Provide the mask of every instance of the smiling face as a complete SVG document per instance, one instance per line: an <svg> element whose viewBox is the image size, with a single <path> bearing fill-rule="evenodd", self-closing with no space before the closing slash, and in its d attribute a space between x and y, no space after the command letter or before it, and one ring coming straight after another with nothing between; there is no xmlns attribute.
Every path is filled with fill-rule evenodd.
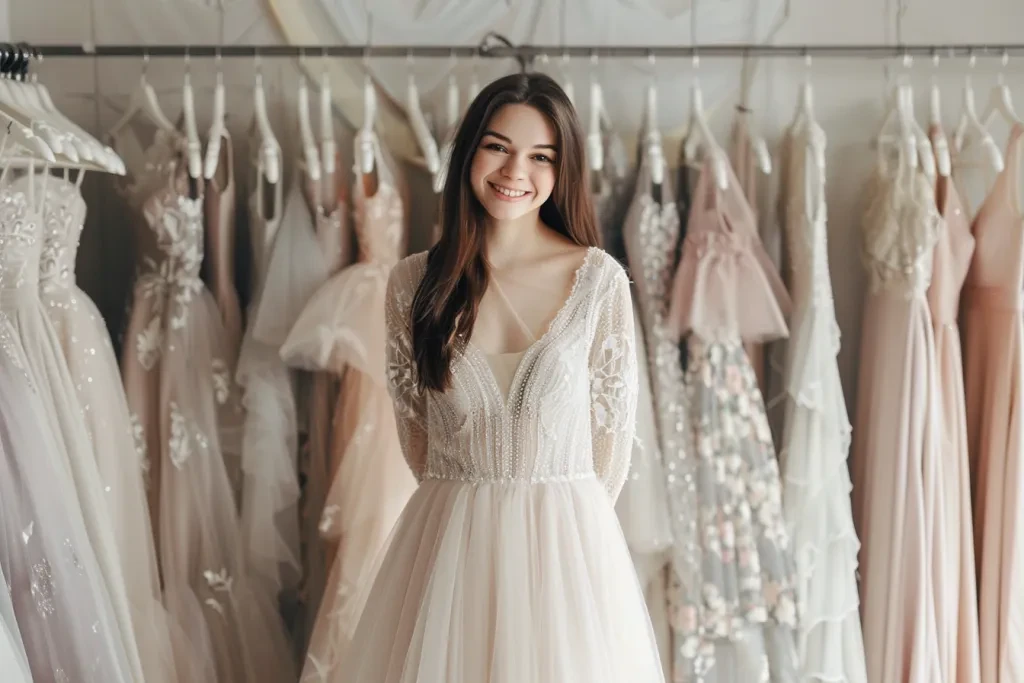
<svg viewBox="0 0 1024 683"><path fill-rule="evenodd" d="M557 142L555 130L546 116L531 106L520 104L508 104L497 110L490 119L473 157L470 169L470 182L475 195L493 221L511 221L538 214L541 207L551 194L556 180Z"/></svg>

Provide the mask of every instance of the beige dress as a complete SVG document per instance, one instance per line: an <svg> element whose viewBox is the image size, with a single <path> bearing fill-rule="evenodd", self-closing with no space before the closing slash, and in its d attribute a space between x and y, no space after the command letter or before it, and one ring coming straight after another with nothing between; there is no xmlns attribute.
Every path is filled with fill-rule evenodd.
<svg viewBox="0 0 1024 683"><path fill-rule="evenodd" d="M165 603L173 619L182 625L191 640L187 654L178 655L178 662L190 665L189 682L237 681L277 683L293 676L290 651L275 606L253 589L244 557L236 503L221 444L221 428L236 429L240 423L225 424L226 415L236 412L238 399L229 369L233 353L215 299L199 278L203 250L202 196L193 196L182 161L183 140L179 136L159 132L143 163L128 180L128 198L140 213L134 226L139 268L132 294L132 305L121 364L126 393L152 477L150 496Z"/></svg>
<svg viewBox="0 0 1024 683"><path fill-rule="evenodd" d="M1024 412L1024 340L1022 336L1022 284L1024 280L1024 227L1019 200L1022 126L1013 127L1005 157L1005 167L978 213L973 226L976 247L964 290L964 350L967 441L974 491L974 523L978 573L979 626L982 683L999 683L1024 680L1024 556L1024 510L1021 505L1024 494Z"/></svg>
<svg viewBox="0 0 1024 683"><path fill-rule="evenodd" d="M404 461L388 392L385 359L384 297L389 273L406 249L408 239L403 203L392 171L378 151L375 189L370 189L362 176L356 181L354 192L358 261L330 278L308 301L280 351L287 364L339 378L338 396L333 406L333 425L325 467L327 488L320 515L319 532L325 542L327 578L308 649L302 680L317 681L335 680L347 665L340 653L354 633L363 605L359 597L373 581L377 558L416 484Z"/></svg>
<svg viewBox="0 0 1024 683"><path fill-rule="evenodd" d="M928 683L939 680L929 552L932 521L925 508L936 492L934 467L941 457L932 398L938 390L934 333L926 293L931 277L932 252L942 223L935 206L933 188L920 169L911 167L899 150L882 149L869 189L870 204L863 226L864 259L870 287L864 310L857 407L854 424L852 461L854 518L861 543L860 557L862 621L869 681Z"/></svg>

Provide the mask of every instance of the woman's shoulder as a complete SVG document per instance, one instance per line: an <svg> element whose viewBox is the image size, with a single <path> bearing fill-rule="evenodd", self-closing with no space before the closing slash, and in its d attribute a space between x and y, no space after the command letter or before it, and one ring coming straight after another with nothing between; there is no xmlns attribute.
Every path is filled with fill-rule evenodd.
<svg viewBox="0 0 1024 683"><path fill-rule="evenodd" d="M587 258L591 260L593 271L597 276L594 280L599 284L601 291L613 290L617 287L623 287L628 288L630 284L629 274L621 262L605 250L599 247L589 247Z"/></svg>
<svg viewBox="0 0 1024 683"><path fill-rule="evenodd" d="M398 300L401 305L411 307L412 300L424 275L426 268L428 251L422 251L405 257L394 265L389 276L388 287L388 295Z"/></svg>

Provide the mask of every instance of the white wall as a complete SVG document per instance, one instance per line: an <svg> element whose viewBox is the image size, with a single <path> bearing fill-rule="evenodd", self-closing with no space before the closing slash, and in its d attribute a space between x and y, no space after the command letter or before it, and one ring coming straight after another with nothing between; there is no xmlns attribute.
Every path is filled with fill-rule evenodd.
<svg viewBox="0 0 1024 683"><path fill-rule="evenodd" d="M840 366L852 407L864 280L859 254L859 222L862 186L874 158L868 144L879 123L885 82L882 61L818 59L812 69L819 119L828 134L830 248L839 319L844 334ZM93 26L89 1L36 0L11 5L11 39L35 42L141 42L217 42L221 30L200 0L93 0L100 21ZM1024 4L1016 0L979 0L969 3L956 0L919 0L908 7L903 22L903 40L909 43L991 43L1020 41L1020 26L1024 24ZM43 65L44 76L62 110L94 131L102 132L116 119L117 109L138 78L139 62L127 60L51 60ZM790 19L775 40L780 43L876 43L894 40L892 2L885 0L792 0ZM796 90L805 73L802 60L767 60L761 65L751 101L765 136L775 139L793 111ZM276 42L281 39L259 0L229 0L223 38L227 42ZM281 59L265 66L272 89L279 137L286 138L295 86L295 67ZM250 121L252 63L226 63L231 115L235 127L241 129ZM605 82L606 97L614 101L613 114L627 133L640 115L639 79ZM945 120L951 126L959 114L965 61L942 60L936 76L943 90ZM151 78L163 90L166 109L176 114L183 65L177 60L152 63ZM688 62L659 63L661 88L686 92ZM993 79L998 60L981 58L975 80L982 102ZM1024 99L1024 60L1011 61L1006 78L1015 92ZM927 62L914 65L920 107L926 106L925 91L931 79L931 65ZM421 177L414 211L422 217L421 226L427 225L433 209ZM682 104L661 110L661 125L674 131L686 118ZM193 75L200 87L200 105L213 79L212 70L194 61ZM729 104L719 108L714 125L724 133L729 128ZM112 259L119 245L109 237L105 246L94 251ZM709 83L735 83L739 64L733 64L720 81ZM422 69L441 68L437 62Z"/></svg>

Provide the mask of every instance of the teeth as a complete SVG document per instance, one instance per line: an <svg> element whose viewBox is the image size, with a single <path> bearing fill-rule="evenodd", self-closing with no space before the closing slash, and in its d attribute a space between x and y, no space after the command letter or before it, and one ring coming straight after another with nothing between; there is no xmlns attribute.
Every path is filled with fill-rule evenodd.
<svg viewBox="0 0 1024 683"><path fill-rule="evenodd" d="M495 185L492 185L498 192L502 194L511 198L516 198L524 196L528 192L522 191L512 190Z"/></svg>

